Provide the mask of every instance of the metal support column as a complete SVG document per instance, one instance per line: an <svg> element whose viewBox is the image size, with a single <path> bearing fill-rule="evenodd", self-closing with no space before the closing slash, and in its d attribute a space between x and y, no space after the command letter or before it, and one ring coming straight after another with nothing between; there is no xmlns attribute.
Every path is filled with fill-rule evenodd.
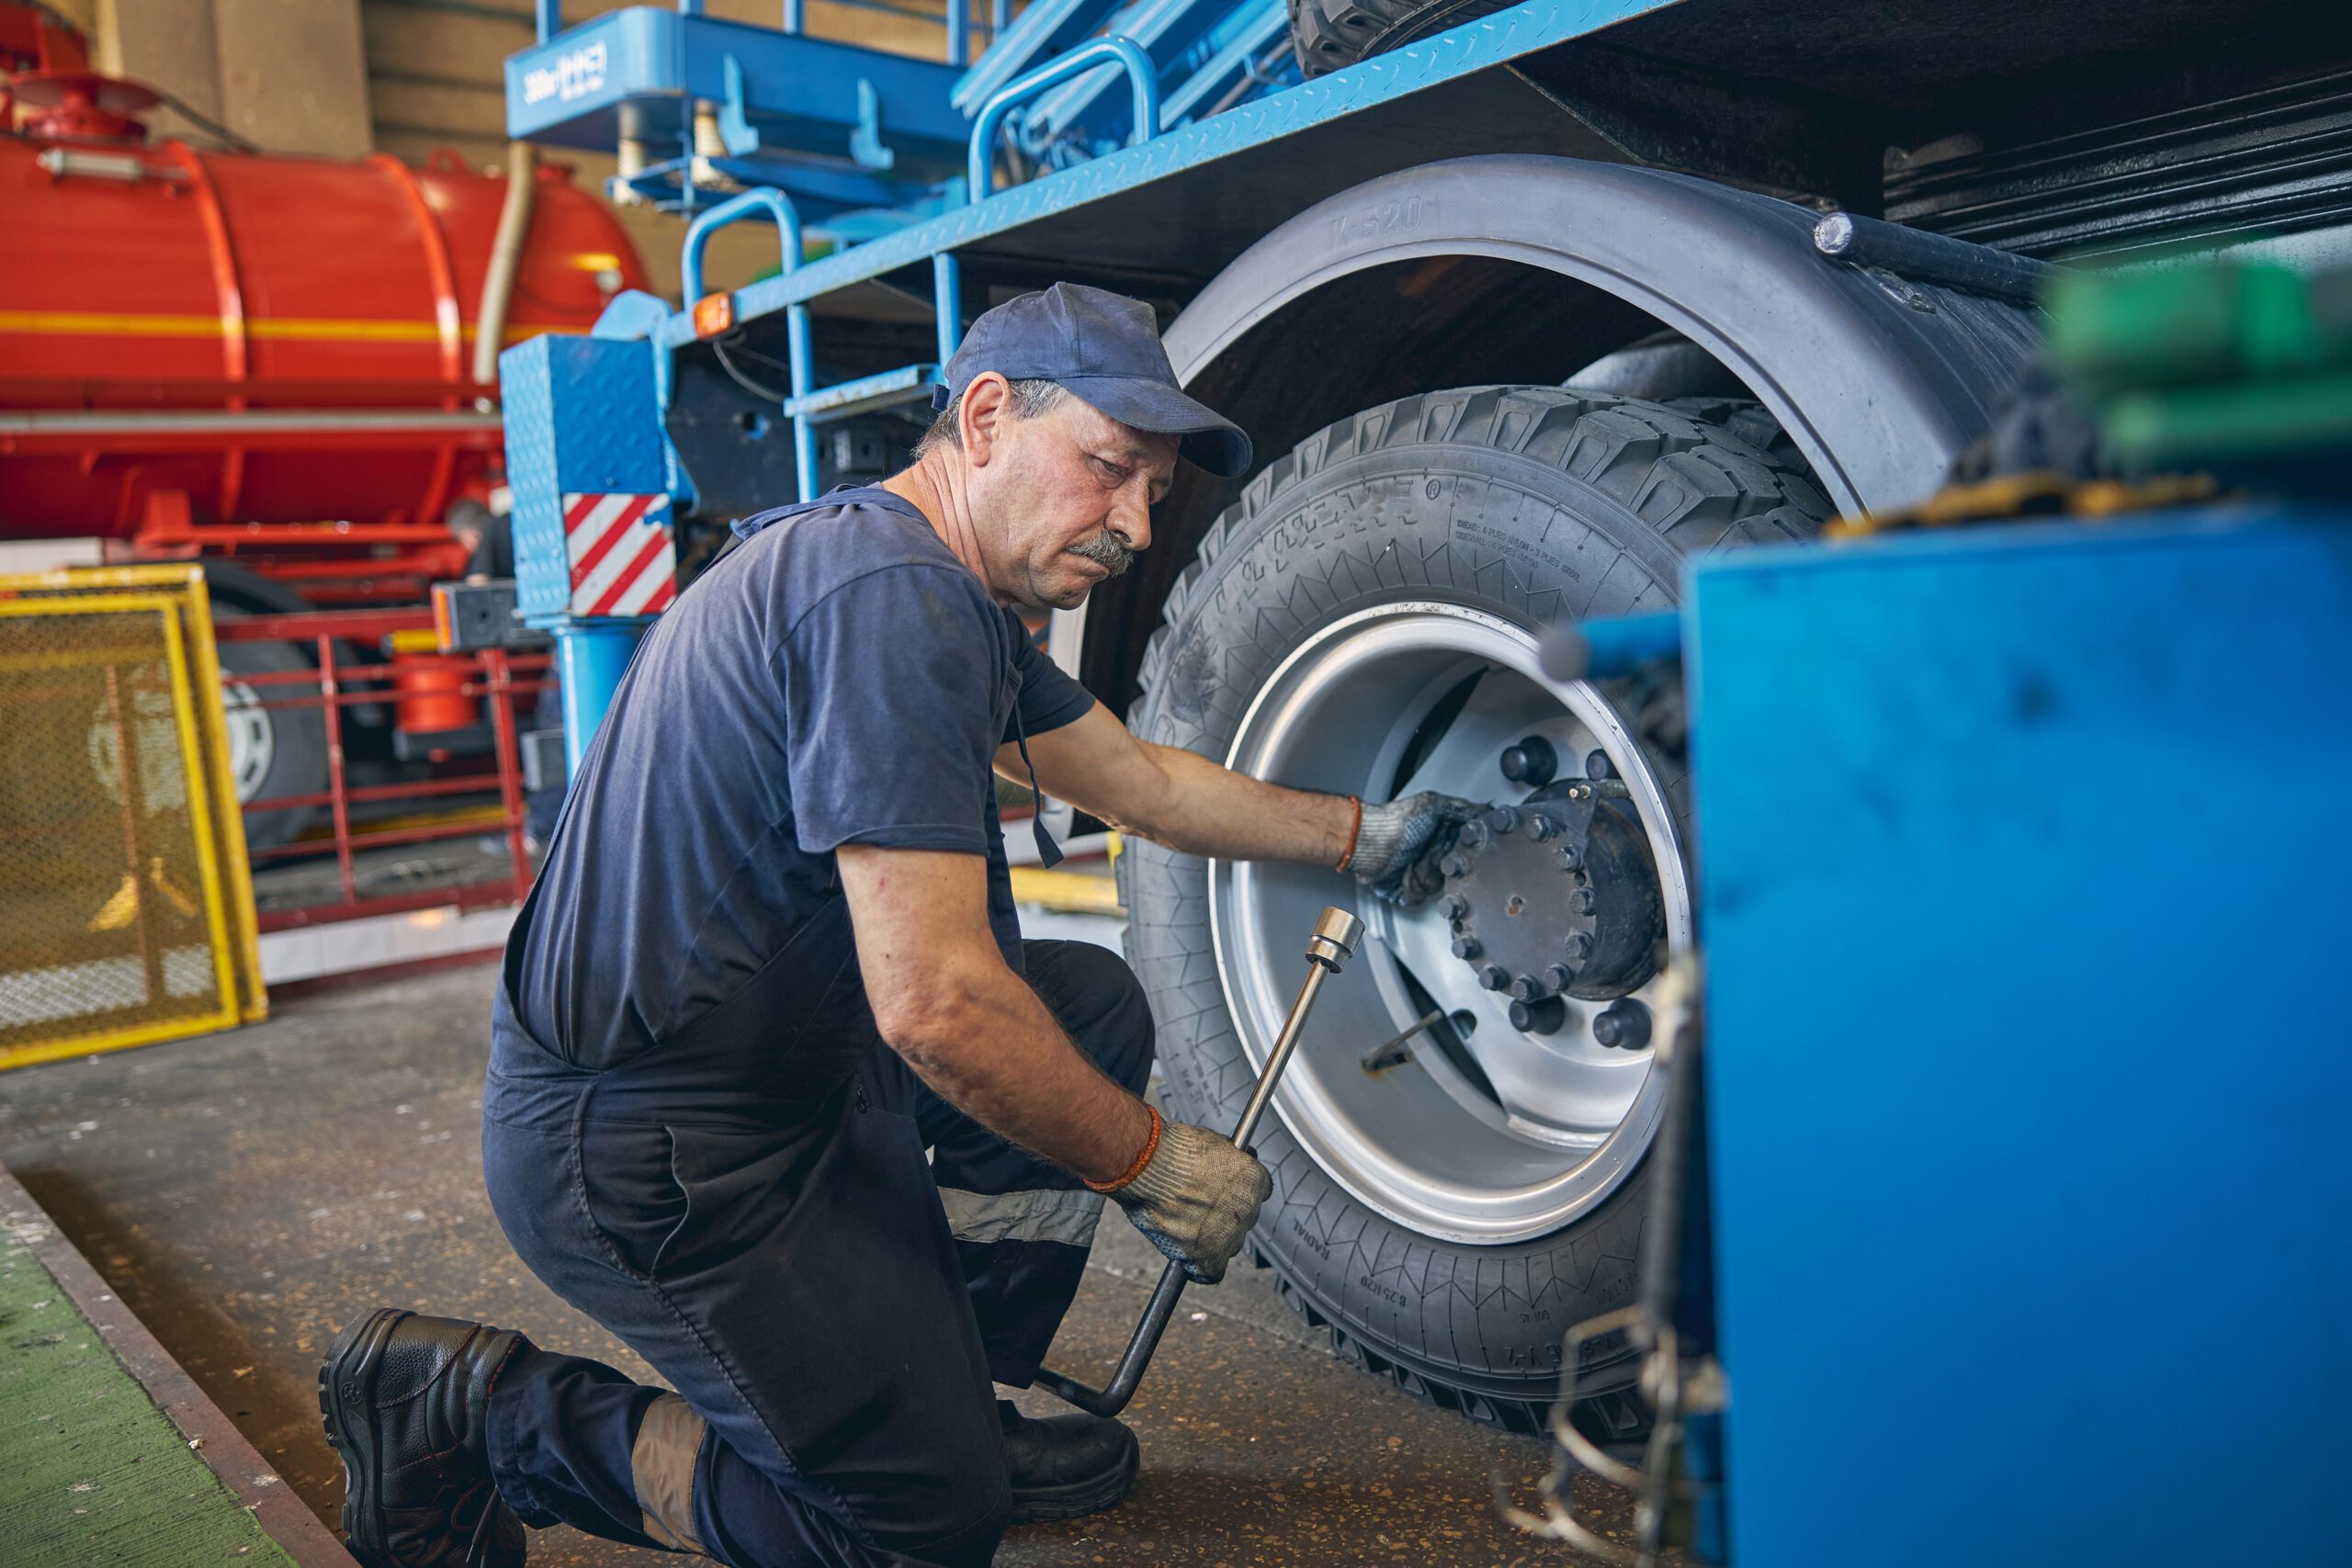
<svg viewBox="0 0 2352 1568"><path fill-rule="evenodd" d="M576 778L585 751L612 701L645 624L601 621L564 623L555 632L564 734L567 776Z"/></svg>

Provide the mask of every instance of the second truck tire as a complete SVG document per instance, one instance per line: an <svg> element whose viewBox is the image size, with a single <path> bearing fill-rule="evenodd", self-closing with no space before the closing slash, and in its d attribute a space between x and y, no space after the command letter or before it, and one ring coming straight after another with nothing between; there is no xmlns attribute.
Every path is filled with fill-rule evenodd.
<svg viewBox="0 0 2352 1568"><path fill-rule="evenodd" d="M1286 659L1329 627L1385 604L1440 604L1531 630L1565 613L1598 617L1674 602L1680 558L1755 542L1808 539L1828 509L1798 464L1749 440L1770 426L1759 410L1716 400L1687 408L1549 387L1485 387L1409 397L1340 422L1271 464L1214 525L1174 587L1145 658L1133 728L1144 739L1226 761L1252 703ZM1283 1295L1344 1354L1430 1401L1511 1429L1536 1431L1557 1389L1564 1330L1632 1299L1649 1179L1645 1161L1562 1230L1495 1245L1448 1238L1390 1217L1344 1190L1293 1131L1270 1120L1257 1145L1276 1182L1253 1239L1253 1254L1278 1272ZM1254 1076L1233 1010L1238 988L1217 964L1209 862L1136 841L1120 859L1130 959L1153 999L1169 1100L1182 1120L1229 1125ZM1578 1420L1599 1437L1629 1437L1643 1425L1629 1351L1596 1346L1578 1378L1589 1396ZM1331 902L1356 896L1344 877L1329 878Z"/></svg>
<svg viewBox="0 0 2352 1568"><path fill-rule="evenodd" d="M1290 0L1291 34L1302 71L1311 78L1504 8L1514 0Z"/></svg>

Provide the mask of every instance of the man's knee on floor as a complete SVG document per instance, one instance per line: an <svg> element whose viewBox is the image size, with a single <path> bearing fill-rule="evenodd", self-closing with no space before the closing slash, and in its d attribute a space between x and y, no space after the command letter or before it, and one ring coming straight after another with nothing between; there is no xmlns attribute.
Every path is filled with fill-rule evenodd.
<svg viewBox="0 0 2352 1568"><path fill-rule="evenodd" d="M1139 979L1117 953L1091 943L1070 942L1064 945L1056 979L1057 1010L1078 1022L1072 1033L1103 1071L1130 1090L1139 1093L1147 1081L1154 1053L1154 1024L1148 996Z"/></svg>

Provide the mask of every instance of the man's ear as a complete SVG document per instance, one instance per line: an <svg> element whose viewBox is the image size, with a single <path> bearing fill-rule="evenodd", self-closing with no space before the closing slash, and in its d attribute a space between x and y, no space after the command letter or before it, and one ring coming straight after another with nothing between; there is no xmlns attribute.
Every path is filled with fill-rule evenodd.
<svg viewBox="0 0 2352 1568"><path fill-rule="evenodd" d="M1011 415L1012 390L1008 379L1000 373L989 371L976 377L967 387L959 406L959 434L966 458L976 467L987 465Z"/></svg>

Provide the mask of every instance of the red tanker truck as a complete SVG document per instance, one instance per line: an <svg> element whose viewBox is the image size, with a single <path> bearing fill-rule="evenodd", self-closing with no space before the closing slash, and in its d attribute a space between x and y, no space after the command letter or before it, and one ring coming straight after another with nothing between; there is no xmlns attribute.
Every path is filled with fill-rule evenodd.
<svg viewBox="0 0 2352 1568"><path fill-rule="evenodd" d="M204 559L220 612L250 614L422 601L428 581L461 574L503 471L494 349L544 331L585 332L616 292L647 287L640 263L612 214L559 167L518 162L507 179L482 175L444 152L418 170L385 154L350 163L150 141L140 116L161 100L151 88L95 73L80 37L42 7L0 5L0 540L97 537L109 559ZM322 725L310 710L263 710L232 682L229 693L241 800L322 790L326 760ZM231 670L289 669L301 655L281 643L224 644ZM247 823L256 842L281 841L300 829L300 813L271 812Z"/></svg>

